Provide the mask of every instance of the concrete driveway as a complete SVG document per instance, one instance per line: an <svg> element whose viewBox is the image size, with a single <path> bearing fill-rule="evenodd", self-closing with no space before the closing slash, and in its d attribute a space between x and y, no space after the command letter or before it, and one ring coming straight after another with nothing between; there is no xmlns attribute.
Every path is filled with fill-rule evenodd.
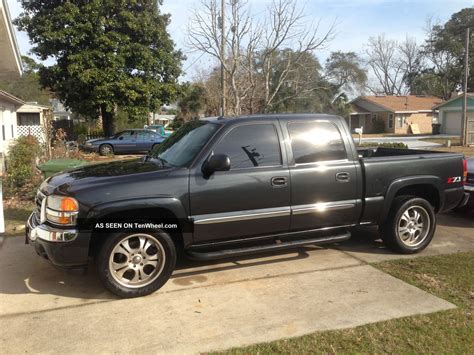
<svg viewBox="0 0 474 355"><path fill-rule="evenodd" d="M282 253L261 255L212 263L181 261L171 280L159 292L143 298L123 300L117 299L103 289L98 281L93 268L85 275L70 274L57 270L36 255L30 247L24 245L21 237L6 237L0 249L0 347L6 353L32 352L61 353L105 352L110 353L194 353L227 348L300 335L322 330L347 328L378 321L453 308L451 304L373 268L367 263L402 257L386 250L381 244L374 228L355 229L353 240L327 248L309 247ZM441 215L434 243L420 255L440 254L474 249L473 216Z"/></svg>

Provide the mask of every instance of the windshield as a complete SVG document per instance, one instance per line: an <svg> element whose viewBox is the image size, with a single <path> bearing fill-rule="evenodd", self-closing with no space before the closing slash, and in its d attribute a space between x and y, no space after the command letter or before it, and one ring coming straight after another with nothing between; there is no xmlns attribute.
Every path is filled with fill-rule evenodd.
<svg viewBox="0 0 474 355"><path fill-rule="evenodd" d="M149 157L152 159L158 159L162 164L180 167L187 166L195 157L220 126L206 121L192 121L185 124L150 153Z"/></svg>

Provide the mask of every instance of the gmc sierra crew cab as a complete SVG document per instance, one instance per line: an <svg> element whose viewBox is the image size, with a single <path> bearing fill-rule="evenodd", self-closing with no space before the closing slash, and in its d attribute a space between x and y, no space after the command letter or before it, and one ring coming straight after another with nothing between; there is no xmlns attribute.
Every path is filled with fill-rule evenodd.
<svg viewBox="0 0 474 355"><path fill-rule="evenodd" d="M357 149L343 118L324 114L288 114L205 119L188 122L143 158L85 166L55 175L44 181L37 194L37 207L27 221L26 240L41 255L57 266L65 268L85 268L90 257L94 257L100 279L110 291L122 297L134 297L149 294L163 286L173 272L178 252L197 260L207 260L231 257L299 246L341 242L350 238L350 227L362 225L378 225L385 245L398 253L416 253L426 248L432 239L436 228L436 214L464 205L468 197L463 188L466 175L466 163L461 154L390 148Z"/></svg>

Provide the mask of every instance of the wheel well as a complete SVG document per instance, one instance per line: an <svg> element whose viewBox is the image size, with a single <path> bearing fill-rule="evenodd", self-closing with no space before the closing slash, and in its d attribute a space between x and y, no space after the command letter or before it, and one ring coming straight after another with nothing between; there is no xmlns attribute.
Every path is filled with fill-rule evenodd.
<svg viewBox="0 0 474 355"><path fill-rule="evenodd" d="M403 195L410 195L422 198L428 201L434 208L436 212L439 211L440 205L440 199L438 191L433 185L427 184L419 184L417 185L412 185L404 187L397 191L395 197Z"/></svg>
<svg viewBox="0 0 474 355"><path fill-rule="evenodd" d="M175 221L178 223L178 218L169 210L162 208L145 208L141 209L127 210L108 214L103 216L97 220L97 224L104 221L119 221L122 219L136 219L142 222L146 222L149 216L158 216L166 222ZM108 234L97 232L93 234L92 232L89 250L89 256L96 256L102 245L108 236ZM174 232L168 232L174 243L178 252L183 249L184 242L182 233L178 230Z"/></svg>

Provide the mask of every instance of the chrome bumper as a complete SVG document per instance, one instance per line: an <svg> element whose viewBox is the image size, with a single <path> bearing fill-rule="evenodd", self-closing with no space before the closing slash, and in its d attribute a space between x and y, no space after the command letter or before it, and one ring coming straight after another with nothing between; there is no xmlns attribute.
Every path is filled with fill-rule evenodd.
<svg viewBox="0 0 474 355"><path fill-rule="evenodd" d="M28 219L26 225L26 235L29 241L33 242L39 239L49 242L68 242L72 241L76 239L79 233L76 229L62 229L56 228L43 224L37 224L35 216L33 212Z"/></svg>
<svg viewBox="0 0 474 355"><path fill-rule="evenodd" d="M465 185L464 188L464 190L471 193L474 192L474 185Z"/></svg>

